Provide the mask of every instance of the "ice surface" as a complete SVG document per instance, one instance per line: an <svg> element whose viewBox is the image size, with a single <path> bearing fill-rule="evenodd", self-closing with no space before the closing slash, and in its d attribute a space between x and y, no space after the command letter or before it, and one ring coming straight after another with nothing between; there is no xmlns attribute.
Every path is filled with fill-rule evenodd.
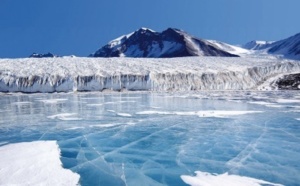
<svg viewBox="0 0 300 186"><path fill-rule="evenodd" d="M0 185L71 185L77 185L80 178L78 174L66 169L62 169L60 158L60 151L56 142L54 141L37 141L35 142L26 142L21 143L11 144L0 147L0 152L1 156L0 161Z"/></svg>
<svg viewBox="0 0 300 186"><path fill-rule="evenodd" d="M196 175L195 177L184 175L180 177L184 180L184 182L192 186L243 186L258 186L262 185L277 186L283 186L282 184L278 184L272 183L257 179L241 176L234 175L230 175L226 173L220 175L216 175L204 172L199 171L195 171Z"/></svg>
<svg viewBox="0 0 300 186"><path fill-rule="evenodd" d="M276 89L274 81L286 74L296 73L300 73L300 64L298 61L279 59L270 57L247 57L237 58L215 57L190 57L165 59L115 58L49 58L35 59L31 58L15 59L0 59L0 92L56 92L89 91L101 91L112 90L116 91L133 90L174 91L205 90L269 90ZM66 101L63 97L62 100L40 100L49 104ZM131 52L129 48L127 52Z"/></svg>
<svg viewBox="0 0 300 186"><path fill-rule="evenodd" d="M61 152L61 161L64 169L68 169L80 175L79 185L187 185L180 176L185 175L189 178L195 178L195 171L208 173L202 181L223 179L222 184L226 181L251 180L255 183L263 185L262 181L287 185L297 185L300 181L300 169L298 165L300 161L300 131L299 110L299 91L203 91L195 92L148 93L144 92L102 93L91 92L69 93L39 94L0 94L0 149L6 145L31 141L56 140ZM46 103L40 100L63 100ZM265 102L276 107L264 106ZM1 152L0 161L4 159Z"/></svg>

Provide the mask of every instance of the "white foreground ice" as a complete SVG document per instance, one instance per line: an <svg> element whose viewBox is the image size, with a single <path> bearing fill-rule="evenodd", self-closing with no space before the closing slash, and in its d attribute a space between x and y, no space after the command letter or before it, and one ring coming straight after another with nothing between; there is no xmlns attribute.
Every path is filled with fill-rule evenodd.
<svg viewBox="0 0 300 186"><path fill-rule="evenodd" d="M217 57L191 57L164 59L118 58L73 58L69 57L57 58L48 58L36 59L32 58L12 59L0 59L0 92L59 92L82 91L102 91L106 89L113 90L142 90L165 91L213 90L243 90L274 89L274 81L282 75L296 73L300 73L300 65L299 61L287 60L268 56L266 57L243 57L239 58Z"/></svg>
<svg viewBox="0 0 300 186"><path fill-rule="evenodd" d="M66 169L62 168L62 164L60 160L60 151L56 142L54 141L36 141L34 142L27 142L12 144L7 145L0 147L0 152L1 156L0 161L0 185L66 185L70 186L72 185L76 185L79 181L80 176L78 174Z"/></svg>
<svg viewBox="0 0 300 186"><path fill-rule="evenodd" d="M284 185L269 182L253 178L242 176L234 175L230 175L227 173L221 174L219 175L207 173L206 172L196 171L196 176L192 176L182 175L181 177L185 183L186 183L192 186L259 186L263 185L276 186L282 186Z"/></svg>

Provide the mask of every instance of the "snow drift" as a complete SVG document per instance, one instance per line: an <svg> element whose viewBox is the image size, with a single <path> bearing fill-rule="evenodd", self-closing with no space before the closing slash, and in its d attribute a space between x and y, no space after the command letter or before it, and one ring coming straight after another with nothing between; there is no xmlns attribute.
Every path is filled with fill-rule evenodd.
<svg viewBox="0 0 300 186"><path fill-rule="evenodd" d="M291 74L295 74L300 72L300 63L292 60L284 60L273 58L238 58L216 57L191 57L166 59L116 58L77 58L66 57L62 58L50 58L36 59L32 58L12 59L0 59L0 92L58 92L81 91L102 91L107 89L116 91L127 90L175 91L204 90L254 90L268 88L276 89L276 77Z"/></svg>

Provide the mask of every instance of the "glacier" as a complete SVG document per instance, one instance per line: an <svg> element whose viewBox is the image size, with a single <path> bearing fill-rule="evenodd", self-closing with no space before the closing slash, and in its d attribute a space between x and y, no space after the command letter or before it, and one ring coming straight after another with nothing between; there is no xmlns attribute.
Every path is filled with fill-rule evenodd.
<svg viewBox="0 0 300 186"><path fill-rule="evenodd" d="M268 185L272 186L287 185L298 185L300 181L300 170L299 166L300 156L300 123L299 119L300 105L300 98L299 91L207 91L171 92L167 93L157 92L87 92L40 94L28 94L16 93L12 94L0 93L0 150L1 154L0 163L0 185L14 184L21 180L34 184L39 177L27 176L31 173L44 176L40 183L46 183L75 185L79 178L79 184L83 186L88 185L160 185L221 185L226 182L230 185ZM47 171L55 170L54 174L47 176ZM20 176L13 180L8 175ZM61 183L54 183L60 179ZM21 168L22 171L13 171ZM71 182L62 182L65 179ZM56 167L48 169L44 167Z"/></svg>
<svg viewBox="0 0 300 186"><path fill-rule="evenodd" d="M73 57L49 58L35 59L31 58L9 59L0 59L0 92L25 92L29 93L40 92L66 92L89 91L103 91L107 90L120 91L130 91L134 90L153 91L178 91L201 90L269 90L278 89L278 86L274 82L287 75L300 73L300 62L268 56L266 57L248 57L239 58L219 57L190 57L166 59L116 58L95 58Z"/></svg>

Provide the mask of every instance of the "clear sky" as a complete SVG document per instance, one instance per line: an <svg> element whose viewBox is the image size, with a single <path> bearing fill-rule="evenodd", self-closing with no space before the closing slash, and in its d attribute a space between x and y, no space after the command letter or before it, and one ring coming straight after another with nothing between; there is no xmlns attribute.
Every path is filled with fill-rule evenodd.
<svg viewBox="0 0 300 186"><path fill-rule="evenodd" d="M32 52L43 53L50 52L60 55L69 55L86 56L93 52L111 40L117 37L134 31L141 27L147 27L157 31L162 31L169 27L178 28L186 31L191 34L200 38L218 40L232 44L243 44L252 40L280 40L300 32L300 0L147 0L26 0L0 0L0 58L8 57L12 58L19 57L28 57Z"/></svg>

